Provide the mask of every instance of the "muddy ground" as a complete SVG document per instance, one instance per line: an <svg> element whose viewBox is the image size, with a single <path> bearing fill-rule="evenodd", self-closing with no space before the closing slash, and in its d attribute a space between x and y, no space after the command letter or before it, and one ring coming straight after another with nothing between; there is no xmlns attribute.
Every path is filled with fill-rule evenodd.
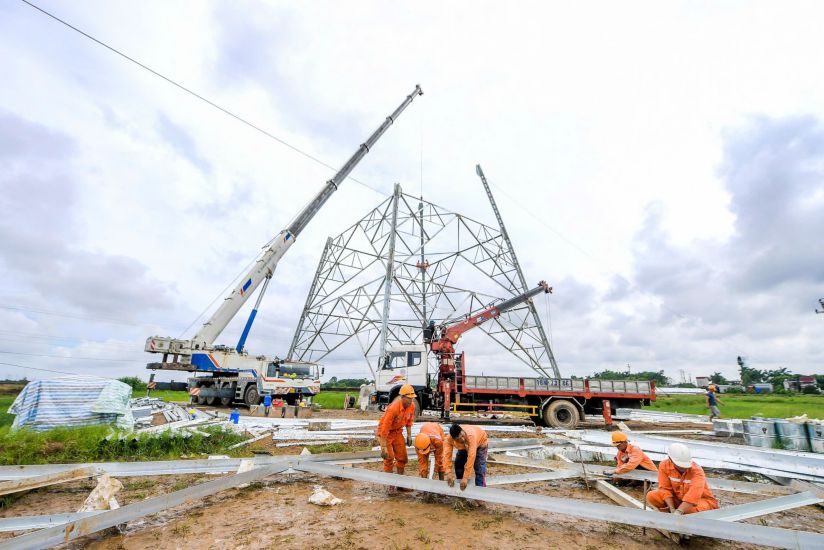
<svg viewBox="0 0 824 550"><path fill-rule="evenodd" d="M395 493L382 486L305 474L279 475L241 489L227 490L206 499L128 523L123 533L111 530L85 537L62 548L87 548L99 550L126 550L151 548L155 550L210 550L268 548L337 549L495 549L512 546L521 549L573 548L580 550L613 547L625 549L678 548L676 544L656 532L615 523L581 520L573 517L489 504L476 507L462 499L418 493ZM90 480L45 488L7 498L0 517L70 512L78 509L95 484ZM123 478L124 489L116 496L122 506L216 478L206 475ZM609 504L613 503L595 489L588 490L582 480L570 479L501 486L506 489ZM810 506L751 520L750 523L824 533L824 514L820 507ZM315 485L322 486L345 501L336 507L319 507L307 501ZM757 546L694 537L681 547L749 549ZM715 491L722 508L767 497ZM379 413L352 411L324 411L315 418L379 418ZM256 453L297 454L302 447L275 448L270 440L262 440L252 447ZM522 473L536 470L490 462L488 476ZM660 424L627 423L633 430L662 429ZM641 487L622 487L634 497L643 500ZM415 476L418 463L411 461L405 473ZM369 469L381 469L378 462L357 465ZM534 433L506 434L507 437L535 437ZM0 533L0 540L13 536L8 533ZM586 428L604 428L601 424Z"/></svg>
<svg viewBox="0 0 824 550"><path fill-rule="evenodd" d="M568 548L585 549L616 547L627 549L670 548L679 547L654 531L606 522L580 520L572 517L497 505L486 505L476 508L461 499L417 493L390 493L386 487L353 481L323 478L307 474L279 475L245 488L228 490L196 503L130 522L122 535L112 530L83 538L64 547L103 550L145 549L164 550L209 550L267 548L365 549L381 548L442 549L497 549L505 546L526 549ZM91 481L56 486L23 494L0 512L0 516L55 513L77 510L94 485ZM215 478L204 475L126 478L118 499L122 506ZM512 485L505 488L538 494L608 503L608 499L593 489L588 491L580 479ZM805 529L824 533L824 515L819 508L811 506L750 521L776 527ZM336 507L320 507L307 503L315 485L320 485L345 501ZM695 538L685 544L686 548L756 548L750 545ZM716 492L723 507L765 497ZM489 475L520 473L530 470L514 466L490 464ZM625 488L633 496L642 499L641 488ZM411 463L406 474L413 474L415 463ZM369 469L380 468L379 464L366 464Z"/></svg>

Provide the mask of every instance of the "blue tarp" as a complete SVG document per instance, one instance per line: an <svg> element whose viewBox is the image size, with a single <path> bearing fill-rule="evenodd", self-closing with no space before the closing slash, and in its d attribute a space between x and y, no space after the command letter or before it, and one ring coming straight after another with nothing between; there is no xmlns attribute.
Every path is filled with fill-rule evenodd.
<svg viewBox="0 0 824 550"><path fill-rule="evenodd" d="M121 428L132 429L134 422L129 404L132 388L128 385L115 380L89 376L67 376L53 379L32 381L24 387L9 409L8 413L16 415L12 428L25 428L40 431L60 427L72 427L94 425L109 425L114 424Z"/></svg>

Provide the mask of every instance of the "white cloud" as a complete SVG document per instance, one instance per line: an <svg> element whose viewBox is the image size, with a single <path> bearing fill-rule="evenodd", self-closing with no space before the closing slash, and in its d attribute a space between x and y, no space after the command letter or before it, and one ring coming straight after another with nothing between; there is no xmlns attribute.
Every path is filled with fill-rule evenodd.
<svg viewBox="0 0 824 550"><path fill-rule="evenodd" d="M630 362L670 373L730 369L738 352L805 371L820 368L820 319L810 313L822 290L819 234L822 204L817 120L822 120L820 5L658 3L577 5L565 3L523 3L514 8L491 3L347 4L235 3L230 11L223 4L98 2L74 6L43 0L44 7L333 165L340 165L418 81L425 91L352 175L388 193L396 180L413 193L422 185L427 199L489 223L495 222L473 169L480 161L493 185L528 281L547 278L556 289L552 304L554 349L565 374L581 374ZM0 68L7 77L0 96L7 120L36 131L15 136L8 121L0 133L5 170L3 216L16 221L3 241L2 303L98 318L114 317L135 326L0 310L5 329L23 323L29 331L81 338L70 343L19 337L13 350L51 353L97 342L133 346L123 358L141 357L142 340L155 330L176 336L328 179L331 173L19 3L0 6ZM248 347L274 355L286 350L326 236L338 233L381 199L374 193L348 180L281 263ZM485 343L466 340L476 354L495 356ZM240 330L241 318L226 333L230 342ZM542 218L543 225L522 211L523 206ZM22 188L31 199L11 201Z"/></svg>

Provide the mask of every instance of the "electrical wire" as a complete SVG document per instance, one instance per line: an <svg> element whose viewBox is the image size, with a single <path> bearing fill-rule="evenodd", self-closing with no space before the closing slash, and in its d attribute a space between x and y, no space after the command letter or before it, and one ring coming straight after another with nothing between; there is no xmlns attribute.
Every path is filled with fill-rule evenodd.
<svg viewBox="0 0 824 550"><path fill-rule="evenodd" d="M0 362L0 365L22 368L22 369L42 371L62 374L71 375L76 375L77 373L56 370L43 368L34 367L12 363L4 362Z"/></svg>
<svg viewBox="0 0 824 550"><path fill-rule="evenodd" d="M221 106L213 101L157 71L143 63L64 20L28 0L19 0L27 5L121 57L156 76L243 124L299 154L337 173L338 169L309 153L289 143L270 132ZM349 179L383 196L389 195L349 175Z"/></svg>
<svg viewBox="0 0 824 550"><path fill-rule="evenodd" d="M95 357L83 357L65 356L45 354L40 354L8 351L0 350L0 354L5 354L35 357L42 357L62 359L75 360L107 361L137 363L143 363L142 361L130 359L114 359Z"/></svg>
<svg viewBox="0 0 824 550"><path fill-rule="evenodd" d="M0 304L0 309L4 309L14 311L20 311L55 316L75 319L95 321L104 323L117 324L134 327L145 327L150 325L144 325L132 323L127 321L113 318L97 317L79 315L52 311L16 305L4 304Z"/></svg>

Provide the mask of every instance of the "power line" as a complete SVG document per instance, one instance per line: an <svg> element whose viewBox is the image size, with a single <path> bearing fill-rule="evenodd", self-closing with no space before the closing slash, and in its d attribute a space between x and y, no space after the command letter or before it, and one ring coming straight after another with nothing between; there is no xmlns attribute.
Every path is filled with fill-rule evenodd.
<svg viewBox="0 0 824 550"><path fill-rule="evenodd" d="M136 324L123 320L112 318L85 316L81 315L58 312L16 305L0 304L0 309L20 311L69 318L94 321L115 324L119 324L134 327L143 327L149 325L144 325Z"/></svg>
<svg viewBox="0 0 824 550"><path fill-rule="evenodd" d="M78 373L74 373L43 368L34 367L23 365L11 363L4 362L0 362L0 365L2 365L32 370L42 371L56 373L70 375L75 375Z"/></svg>
<svg viewBox="0 0 824 550"><path fill-rule="evenodd" d="M73 25L44 9L27 0L20 0L24 3L45 15L132 63L158 77L216 109L297 153L327 168L337 172L337 168L308 153L278 137L270 132L232 112L211 100L155 70L141 62ZM349 179L383 196L389 195L349 175Z"/></svg>
<svg viewBox="0 0 824 550"><path fill-rule="evenodd" d="M42 357L62 359L75 360L107 361L137 363L142 363L142 361L130 359L114 359L95 357L85 357L65 356L46 354L40 354L6 351L0 350L0 354L5 354L26 356L33 357Z"/></svg>

